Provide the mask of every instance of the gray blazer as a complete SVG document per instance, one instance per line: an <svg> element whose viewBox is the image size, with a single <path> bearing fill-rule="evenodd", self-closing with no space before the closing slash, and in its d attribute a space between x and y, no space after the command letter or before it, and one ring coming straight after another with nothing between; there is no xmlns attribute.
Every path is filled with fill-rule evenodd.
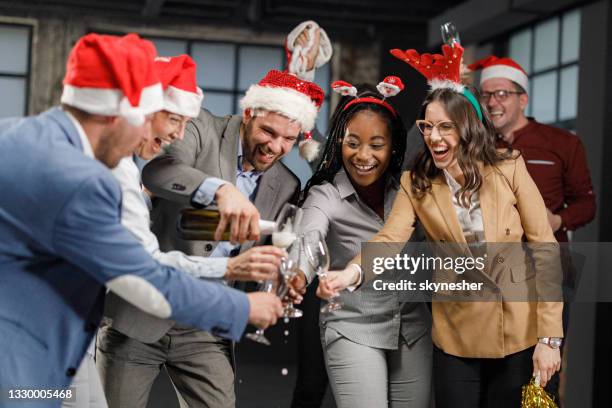
<svg viewBox="0 0 612 408"><path fill-rule="evenodd" d="M215 116L203 108L198 117L188 123L183 140L176 141L166 149L165 153L151 161L143 170L143 183L154 195L152 218L152 230L157 236L162 251L179 250L191 255L208 256L214 250L215 242L199 241L184 241L178 237L176 225L180 209L191 207L191 197L206 178L211 177L221 178L235 184L236 180L238 138L242 117L238 115L222 117ZM173 321L159 319L145 313L110 293L106 300L105 313L107 323L117 330L130 337L146 343L156 342L174 325ZM285 202L297 202L300 190L300 181L283 163L277 162L261 176L254 201L262 219L274 220ZM253 246L265 243L265 236L260 242L243 244L240 251L247 250Z"/></svg>

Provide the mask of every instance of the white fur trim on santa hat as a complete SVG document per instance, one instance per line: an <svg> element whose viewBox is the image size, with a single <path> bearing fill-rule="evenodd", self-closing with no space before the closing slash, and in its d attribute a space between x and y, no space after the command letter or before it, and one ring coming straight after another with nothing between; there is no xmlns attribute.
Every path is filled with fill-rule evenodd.
<svg viewBox="0 0 612 408"><path fill-rule="evenodd" d="M309 162L314 161L319 155L320 149L321 147L319 142L311 138L308 138L303 140L298 143L299 148L300 156Z"/></svg>
<svg viewBox="0 0 612 408"><path fill-rule="evenodd" d="M429 81L429 84L432 91L437 89L446 88L454 90L455 92L462 93L464 89L464 85L448 80L432 79L434 80Z"/></svg>
<svg viewBox="0 0 612 408"><path fill-rule="evenodd" d="M175 87L171 85L169 85L164 92L164 104L163 109L176 114L193 118L198 116L199 114L204 97L202 90L197 86L197 93L186 91Z"/></svg>
<svg viewBox="0 0 612 408"><path fill-rule="evenodd" d="M526 91L528 91L528 78L526 74L519 69L506 65L492 65L494 66L487 67L483 69L481 74L480 83L482 85L484 81L493 78L503 78L508 79L518 84Z"/></svg>
<svg viewBox="0 0 612 408"><path fill-rule="evenodd" d="M254 84L250 86L245 95L240 102L240 106L243 111L248 108L255 109L264 109L270 111L279 113L290 119L298 121L301 125L301 131L306 132L313 129L318 111L317 107L311 99L306 95L298 91L292 89L277 87L271 87Z"/></svg>
<svg viewBox="0 0 612 408"><path fill-rule="evenodd" d="M141 115L144 123L144 116L163 109L163 90L160 82L142 89L139 106L133 108L126 99L124 102L124 95L120 90L112 89L78 87L71 85L65 84L63 88L61 99L61 103L77 108L91 114L110 116L124 116L134 125L139 125Z"/></svg>

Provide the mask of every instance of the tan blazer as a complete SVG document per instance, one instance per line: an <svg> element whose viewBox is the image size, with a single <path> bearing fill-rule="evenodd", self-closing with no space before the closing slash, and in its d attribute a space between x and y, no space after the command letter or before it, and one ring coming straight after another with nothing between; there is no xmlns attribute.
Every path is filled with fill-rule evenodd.
<svg viewBox="0 0 612 408"><path fill-rule="evenodd" d="M556 267L560 271L559 258L550 254L534 257L535 268L528 268L525 264L513 265L514 257L490 256L482 279L497 285L499 294L497 301L477 302L432 302L433 324L432 338L436 346L449 354L464 357L499 358L528 348L536 344L539 337L563 337L561 317L563 304L559 302L512 302L504 301L505 282L533 279L536 271L546 271ZM528 242L556 243L555 239L548 221L545 204L535 184L527 171L523 158L519 156L492 166L481 167L483 182L479 194L485 237L487 243L500 243L521 242L525 237ZM442 174L433 181L431 191L419 199L412 194L410 172L405 172L401 179L401 187L397 195L391 212L384 227L370 242L406 242L413 232L416 219L420 221L429 239L436 242L465 243L465 239L454 209L450 190ZM365 281L371 280L376 276L367 271ZM360 264L360 255L351 262ZM557 244L547 246L557 252Z"/></svg>

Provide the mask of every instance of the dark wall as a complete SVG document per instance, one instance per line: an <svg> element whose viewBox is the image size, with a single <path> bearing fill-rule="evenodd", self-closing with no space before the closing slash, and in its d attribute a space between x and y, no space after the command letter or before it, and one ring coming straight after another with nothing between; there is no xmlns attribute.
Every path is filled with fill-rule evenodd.
<svg viewBox="0 0 612 408"><path fill-rule="evenodd" d="M391 98L391 101L398 110L405 124L408 129L412 126L427 92L427 86L425 78L410 66L392 56L389 52L390 49L397 48L404 50L414 48L420 52L426 49L426 25L424 24L420 34L407 36L399 32L391 32L385 33L381 43L380 69L381 81L385 76L392 75L400 77L406 88L398 96Z"/></svg>
<svg viewBox="0 0 612 408"><path fill-rule="evenodd" d="M604 22L598 25L599 35L597 40L596 52L602 55L604 86L593 86L588 89L603 88L606 96L603 105L603 125L601 161L601 179L604 186L601 191L599 203L600 241L612 242L612 140L610 136L612 132L612 46L612 29L611 25L612 17L612 7L609 2L604 2L601 6L601 12ZM595 362L593 390L593 406L602 407L608 407L612 406L612 349L612 303L597 303L595 350L596 357ZM602 265L601 272L610 283L610 265ZM598 85L598 80L593 82Z"/></svg>

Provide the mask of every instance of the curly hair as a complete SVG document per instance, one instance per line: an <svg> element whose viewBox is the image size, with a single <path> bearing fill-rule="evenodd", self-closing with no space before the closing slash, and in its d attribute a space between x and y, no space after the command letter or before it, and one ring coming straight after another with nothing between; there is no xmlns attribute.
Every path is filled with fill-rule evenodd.
<svg viewBox="0 0 612 408"><path fill-rule="evenodd" d="M423 104L418 119L424 119L427 107L431 102L437 102L441 104L451 121L456 124L459 135L459 143L457 151L457 162L465 178L465 182L456 195L458 202L465 207L469 207L473 194L479 190L482 184L482 176L479 169L478 164L493 165L512 157L512 149L500 153L496 148L496 133L488 112L486 108L481 106L483 117L482 122L478 117L476 111L467 98L453 90L445 88L440 88L429 93ZM435 166L433 158L429 149L425 146L415 160L415 165L411 174L411 190L416 197L421 198L431 189L431 181L443 172ZM469 87L478 100L479 96L478 91Z"/></svg>
<svg viewBox="0 0 612 408"><path fill-rule="evenodd" d="M394 115L386 108L378 104L365 102L352 105L345 110L345 106L355 97L344 96L338 104L332 116L326 142L321 161L313 175L306 185L302 197L302 203L307 196L310 189L314 186L319 185L326 181L331 182L343 165L342 156L342 143L346 130L347 125L357 113L366 111L374 112L384 119L388 126L391 134L392 152L391 161L386 173L398 178L402 170L403 159L406 148L407 133L399 114ZM363 84L356 87L360 90L357 97L371 97L383 100L382 96L373 85Z"/></svg>

